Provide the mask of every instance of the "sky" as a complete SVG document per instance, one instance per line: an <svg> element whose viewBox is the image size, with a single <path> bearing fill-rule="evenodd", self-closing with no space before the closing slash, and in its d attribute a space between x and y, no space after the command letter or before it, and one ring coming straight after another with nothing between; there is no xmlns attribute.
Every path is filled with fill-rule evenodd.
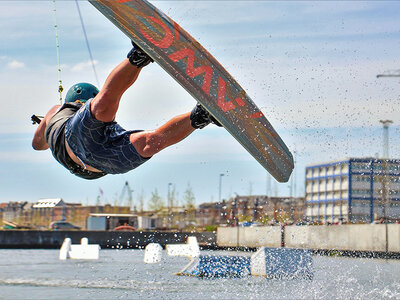
<svg viewBox="0 0 400 300"><path fill-rule="evenodd" d="M120 197L126 180L132 188L134 204L142 194L147 203L155 190L166 200L169 186L176 190L177 202L182 201L185 189L191 188L198 204L211 201L218 201L221 181L221 199L227 199L236 195L304 196L304 174L306 165L352 157L381 157L383 150L381 120L391 119L393 123L389 130L390 158L400 158L400 78L376 78L377 73L400 70L399 54L400 44L400 2L392 1L151 1L200 42L234 77L263 112L295 156L295 169L288 184L277 183L224 129L211 125L195 132L184 141L165 150L137 169L121 175L109 175L96 181L87 181L74 176L55 161L49 151L36 152L32 149L31 142L36 126L30 123L31 114L44 115L51 106L59 104L56 41L53 1L0 1L0 104L0 202L17 201L34 202L42 198L62 198L67 202L95 203L102 189L101 203L124 204L127 199ZM79 2L99 81L97 82L90 61L75 1L56 1L62 83L66 91L75 82L90 82L101 86L109 73L126 55L130 48L130 40L86 1ZM155 63L144 69L136 83L124 94L116 120L127 129L154 129L174 116L191 110L197 102Z"/></svg>

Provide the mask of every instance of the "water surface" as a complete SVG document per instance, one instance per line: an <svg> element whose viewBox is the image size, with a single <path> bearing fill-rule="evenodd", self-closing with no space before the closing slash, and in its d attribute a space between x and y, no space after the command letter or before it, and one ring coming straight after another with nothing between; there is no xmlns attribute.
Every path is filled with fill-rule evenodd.
<svg viewBox="0 0 400 300"><path fill-rule="evenodd" d="M278 299L383 299L400 299L400 261L353 258L327 257L314 256L314 280L268 280L261 277L253 277L226 279L204 279L176 276L172 274L181 270L189 261L185 258L163 256L163 261L159 264L151 265L143 263L143 250L100 250L100 260L90 261L69 260L61 262L58 258L58 250L0 250L0 298L9 299L74 299L78 298L93 299L143 298L162 299ZM217 252L208 251L204 253L227 254L224 250Z"/></svg>

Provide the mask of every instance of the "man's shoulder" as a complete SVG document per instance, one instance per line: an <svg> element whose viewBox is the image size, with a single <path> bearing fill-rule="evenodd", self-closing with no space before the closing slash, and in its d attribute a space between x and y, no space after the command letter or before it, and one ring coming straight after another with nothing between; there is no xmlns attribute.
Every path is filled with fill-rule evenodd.
<svg viewBox="0 0 400 300"><path fill-rule="evenodd" d="M75 103L65 103L61 105L56 105L51 108L49 112L52 116L57 113L63 111L70 111L73 113L74 113L79 110L82 106L82 104L81 103L77 103L73 102Z"/></svg>
<svg viewBox="0 0 400 300"><path fill-rule="evenodd" d="M63 105L53 105L55 106L51 107L48 113L49 114L57 112L62 106Z"/></svg>

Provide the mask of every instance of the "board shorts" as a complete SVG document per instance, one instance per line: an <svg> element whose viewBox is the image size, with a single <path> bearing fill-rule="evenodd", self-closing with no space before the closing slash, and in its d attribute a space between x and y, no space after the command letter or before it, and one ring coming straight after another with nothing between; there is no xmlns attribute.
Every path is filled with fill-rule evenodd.
<svg viewBox="0 0 400 300"><path fill-rule="evenodd" d="M103 122L95 119L90 110L90 106L93 99L89 99L67 122L65 131L66 141L73 152L81 162L108 174L118 174L125 173L136 168L148 160L150 158L142 158L130 141L130 134L143 131L139 130L128 131L124 129L116 122Z"/></svg>

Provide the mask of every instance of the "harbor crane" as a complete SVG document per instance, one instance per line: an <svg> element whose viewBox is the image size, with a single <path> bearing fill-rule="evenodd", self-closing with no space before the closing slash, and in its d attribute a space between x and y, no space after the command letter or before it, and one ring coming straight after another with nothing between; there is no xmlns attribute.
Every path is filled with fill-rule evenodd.
<svg viewBox="0 0 400 300"><path fill-rule="evenodd" d="M133 199L132 195L133 191L130 186L128 182L129 181L126 181L123 188L119 198L119 203L124 203L123 200L126 194L127 194L128 205L131 211L132 208L133 200Z"/></svg>
<svg viewBox="0 0 400 300"><path fill-rule="evenodd" d="M400 77L400 69L396 69L398 70L390 70L383 72L385 73L379 74L376 76L377 78L388 77Z"/></svg>

